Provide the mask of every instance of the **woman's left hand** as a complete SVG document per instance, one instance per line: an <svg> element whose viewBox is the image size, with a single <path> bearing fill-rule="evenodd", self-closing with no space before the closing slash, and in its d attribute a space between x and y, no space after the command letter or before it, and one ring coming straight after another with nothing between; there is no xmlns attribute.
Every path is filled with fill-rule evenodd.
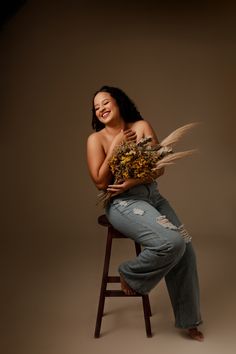
<svg viewBox="0 0 236 354"><path fill-rule="evenodd" d="M119 184L108 185L107 191L110 192L112 197L116 195L120 194L133 187L137 185L142 184L150 183L154 180L152 178L144 180L139 179L135 178L130 178ZM164 174L164 167L162 167L162 168L156 171L156 175L155 178L157 178Z"/></svg>
<svg viewBox="0 0 236 354"><path fill-rule="evenodd" d="M134 180L130 179L127 180L119 184L108 185L107 191L111 193L113 197L114 196L124 192L130 188L135 185Z"/></svg>

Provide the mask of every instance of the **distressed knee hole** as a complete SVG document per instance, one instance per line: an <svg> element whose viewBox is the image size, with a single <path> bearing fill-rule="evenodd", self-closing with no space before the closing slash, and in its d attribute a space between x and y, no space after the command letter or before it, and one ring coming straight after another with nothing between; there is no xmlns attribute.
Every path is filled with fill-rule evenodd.
<svg viewBox="0 0 236 354"><path fill-rule="evenodd" d="M137 208L133 208L133 213L137 215L142 215L144 214L144 210ZM128 206L128 202L125 200L120 200L118 203L119 205L124 207Z"/></svg>
<svg viewBox="0 0 236 354"><path fill-rule="evenodd" d="M166 217L165 215L161 215L157 217L156 221L161 225L166 228L174 230L177 230L183 238L185 242L186 243L190 242L192 239L188 232L185 228L183 224L178 227L177 227L170 222Z"/></svg>
<svg viewBox="0 0 236 354"><path fill-rule="evenodd" d="M158 216L156 220L157 222L158 223L166 228L170 229L177 230L177 227L170 222L166 217L165 215L162 215Z"/></svg>
<svg viewBox="0 0 236 354"><path fill-rule="evenodd" d="M187 243L191 242L192 238L189 234L187 230L185 228L183 224L179 226L178 229L178 230L186 243Z"/></svg>
<svg viewBox="0 0 236 354"><path fill-rule="evenodd" d="M128 202L124 200L121 200L121 202L120 200L118 204L121 206L127 206L128 204Z"/></svg>
<svg viewBox="0 0 236 354"><path fill-rule="evenodd" d="M139 215L143 215L144 213L144 211L138 208L134 208L133 211L134 214Z"/></svg>

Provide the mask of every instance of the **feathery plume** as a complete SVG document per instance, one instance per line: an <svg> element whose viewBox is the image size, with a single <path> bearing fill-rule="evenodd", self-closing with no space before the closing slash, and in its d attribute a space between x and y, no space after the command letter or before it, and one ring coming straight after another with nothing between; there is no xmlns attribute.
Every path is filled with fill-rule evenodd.
<svg viewBox="0 0 236 354"><path fill-rule="evenodd" d="M174 164L173 160L174 161L181 158L192 155L193 153L197 151L197 149L191 149L193 150L189 150L181 152L172 153L165 156L160 160L157 163L155 168L153 169L154 171L166 166L173 164Z"/></svg>
<svg viewBox="0 0 236 354"><path fill-rule="evenodd" d="M179 128L178 128L170 134L163 140L162 140L160 144L162 147L167 146L173 145L174 144L180 140L183 136L184 135L190 130L194 127L199 124L198 122L194 122L185 125Z"/></svg>

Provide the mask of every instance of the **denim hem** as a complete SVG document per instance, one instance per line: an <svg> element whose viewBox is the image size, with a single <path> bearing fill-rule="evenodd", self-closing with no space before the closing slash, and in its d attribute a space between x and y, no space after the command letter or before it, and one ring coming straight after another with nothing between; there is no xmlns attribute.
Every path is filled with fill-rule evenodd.
<svg viewBox="0 0 236 354"><path fill-rule="evenodd" d="M204 323L203 322L201 319L200 321L198 321L194 323L191 325L181 325L175 324L176 329L177 328L184 329L188 329L196 327Z"/></svg>
<svg viewBox="0 0 236 354"><path fill-rule="evenodd" d="M131 285L130 284L126 277L123 273L119 271L119 273L123 278L130 288L141 295L147 295L148 293L149 292L144 292L141 290L136 288Z"/></svg>

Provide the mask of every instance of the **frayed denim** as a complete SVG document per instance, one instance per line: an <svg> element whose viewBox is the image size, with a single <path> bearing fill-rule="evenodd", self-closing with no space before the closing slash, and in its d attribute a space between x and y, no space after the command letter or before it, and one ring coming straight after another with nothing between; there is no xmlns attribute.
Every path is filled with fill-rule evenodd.
<svg viewBox="0 0 236 354"><path fill-rule="evenodd" d="M160 194L157 185L157 181L152 183L139 185L134 187L123 193L113 197L105 209L106 215L111 224L119 231L138 243L142 246L142 251L136 258L126 261L119 265L118 270L130 287L139 293L144 294L148 294L159 282L164 276L175 317L175 326L179 328L189 328L194 327L202 323L200 311L199 294L199 285L195 253L192 245L191 238L168 201Z"/></svg>

